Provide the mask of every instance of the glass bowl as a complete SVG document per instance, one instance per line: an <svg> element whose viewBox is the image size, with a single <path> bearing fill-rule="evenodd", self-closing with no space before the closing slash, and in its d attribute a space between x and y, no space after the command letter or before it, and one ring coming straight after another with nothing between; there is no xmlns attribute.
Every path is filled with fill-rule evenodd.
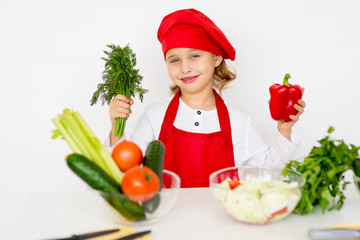
<svg viewBox="0 0 360 240"><path fill-rule="evenodd" d="M95 190L107 204L117 215L115 222L122 225L143 225L155 222L171 210L176 201L180 184L180 179L178 175L171 171L163 170L163 184L161 190L157 192L149 194L143 194L131 195L107 193Z"/></svg>
<svg viewBox="0 0 360 240"><path fill-rule="evenodd" d="M217 201L228 214L238 221L250 224L264 224L278 221L288 216L296 207L300 199L305 181L299 175L295 175L290 178L282 176L282 169L278 168L262 167L230 167L215 172L210 175L210 185ZM238 181L240 183L237 187Z"/></svg>

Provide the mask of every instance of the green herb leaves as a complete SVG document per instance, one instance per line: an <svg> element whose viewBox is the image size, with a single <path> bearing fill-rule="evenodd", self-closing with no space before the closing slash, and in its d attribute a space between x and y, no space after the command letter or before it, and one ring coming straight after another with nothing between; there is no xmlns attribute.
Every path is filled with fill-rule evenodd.
<svg viewBox="0 0 360 240"><path fill-rule="evenodd" d="M320 206L323 212L330 211L335 209L339 210L343 206L345 198L343 191L349 183L344 180L343 173L349 169L353 169L353 161L359 156L358 152L360 148L351 144L347 145L343 140L331 139L330 135L334 130L333 126L328 129L329 135L318 141L321 146L313 147L309 155L305 157L303 162L291 161L286 165L283 171L283 175L289 175L297 171L306 181L300 201L294 213L303 215L314 212L314 206Z"/></svg>
<svg viewBox="0 0 360 240"><path fill-rule="evenodd" d="M102 58L105 62L105 69L102 75L103 83L98 84L97 89L94 93L90 102L92 106L97 102L100 97L103 105L106 101L109 104L113 97L118 94L122 94L128 98L135 97L135 94L137 94L142 103L143 99L143 95L148 91L140 86L143 77L139 74L139 70L134 68L136 64L136 56L127 44L123 49L122 47L110 44L112 45L107 45L112 51L104 51L108 58ZM116 119L115 135L122 137L124 132L126 119Z"/></svg>

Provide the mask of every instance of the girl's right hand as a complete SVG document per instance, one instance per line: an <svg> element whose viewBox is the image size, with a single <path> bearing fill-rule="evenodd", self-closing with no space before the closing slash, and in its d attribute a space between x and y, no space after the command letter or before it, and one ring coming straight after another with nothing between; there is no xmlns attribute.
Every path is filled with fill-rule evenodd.
<svg viewBox="0 0 360 240"><path fill-rule="evenodd" d="M112 129L114 129L116 118L120 117L121 118L128 118L130 114L131 110L130 112L131 105L135 104L133 99L128 99L126 96L119 94L112 99L109 105L109 113L112 126Z"/></svg>

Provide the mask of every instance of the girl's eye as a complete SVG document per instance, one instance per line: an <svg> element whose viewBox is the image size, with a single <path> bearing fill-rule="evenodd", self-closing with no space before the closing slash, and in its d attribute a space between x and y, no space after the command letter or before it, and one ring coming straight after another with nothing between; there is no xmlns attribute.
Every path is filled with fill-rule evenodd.
<svg viewBox="0 0 360 240"><path fill-rule="evenodd" d="M179 62L179 59L172 59L171 58L170 63L175 63Z"/></svg>
<svg viewBox="0 0 360 240"><path fill-rule="evenodd" d="M193 60L195 58L201 57L199 56L201 55L196 54L192 55Z"/></svg>

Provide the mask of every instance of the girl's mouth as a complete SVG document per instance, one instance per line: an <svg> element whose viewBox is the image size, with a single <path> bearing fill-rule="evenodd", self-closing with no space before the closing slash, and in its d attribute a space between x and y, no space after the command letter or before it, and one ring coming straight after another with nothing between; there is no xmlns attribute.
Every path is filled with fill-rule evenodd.
<svg viewBox="0 0 360 240"><path fill-rule="evenodd" d="M197 76L193 76L181 78L181 82L182 81L185 83L189 83L193 82L197 79L199 75L195 75Z"/></svg>

